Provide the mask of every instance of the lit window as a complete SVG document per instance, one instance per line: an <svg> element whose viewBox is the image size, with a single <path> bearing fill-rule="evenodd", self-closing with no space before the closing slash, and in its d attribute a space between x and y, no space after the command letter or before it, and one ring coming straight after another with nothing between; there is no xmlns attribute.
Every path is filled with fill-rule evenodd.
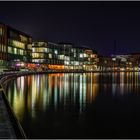
<svg viewBox="0 0 140 140"><path fill-rule="evenodd" d="M64 55L59 55L59 59L62 60L64 60Z"/></svg>
<svg viewBox="0 0 140 140"><path fill-rule="evenodd" d="M74 61L74 65L79 65L79 62L78 61Z"/></svg>
<svg viewBox="0 0 140 140"><path fill-rule="evenodd" d="M32 50L30 49L32 49L32 45L30 44L28 44L28 49Z"/></svg>
<svg viewBox="0 0 140 140"><path fill-rule="evenodd" d="M8 46L8 53L12 53L12 47Z"/></svg>
<svg viewBox="0 0 140 140"><path fill-rule="evenodd" d="M17 54L17 48L14 48L14 54Z"/></svg>
<svg viewBox="0 0 140 140"><path fill-rule="evenodd" d="M23 55L23 50L20 49L20 55Z"/></svg>
<svg viewBox="0 0 140 140"><path fill-rule="evenodd" d="M20 49L25 49L25 44L18 41L12 40L10 40L10 45L14 46L15 47L22 48Z"/></svg>
<svg viewBox="0 0 140 140"><path fill-rule="evenodd" d="M33 59L32 62L41 63L45 62L45 59Z"/></svg>
<svg viewBox="0 0 140 140"><path fill-rule="evenodd" d="M69 61L65 61L64 63L65 65L69 65Z"/></svg>
<svg viewBox="0 0 140 140"><path fill-rule="evenodd" d="M84 57L87 57L87 54L84 53Z"/></svg>
<svg viewBox="0 0 140 140"><path fill-rule="evenodd" d="M74 49L71 49L71 52L74 52Z"/></svg>
<svg viewBox="0 0 140 140"><path fill-rule="evenodd" d="M49 54L49 58L52 58L52 54Z"/></svg>
<svg viewBox="0 0 140 140"><path fill-rule="evenodd" d="M70 58L69 56L65 56L65 60L68 60L69 62Z"/></svg>
<svg viewBox="0 0 140 140"><path fill-rule="evenodd" d="M35 48L32 48L32 52L35 52Z"/></svg>
<svg viewBox="0 0 140 140"><path fill-rule="evenodd" d="M56 54L58 54L58 51L56 50L53 52Z"/></svg>
<svg viewBox="0 0 140 140"><path fill-rule="evenodd" d="M47 48L32 48L32 51L35 52L45 52L45 53L49 52L49 49Z"/></svg>
<svg viewBox="0 0 140 140"><path fill-rule="evenodd" d="M83 54L80 54L80 58L83 58Z"/></svg>

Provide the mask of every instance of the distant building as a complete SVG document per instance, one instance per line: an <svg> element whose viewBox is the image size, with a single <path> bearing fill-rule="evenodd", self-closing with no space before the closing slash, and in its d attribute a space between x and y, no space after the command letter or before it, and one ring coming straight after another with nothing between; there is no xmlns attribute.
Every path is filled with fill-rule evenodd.
<svg viewBox="0 0 140 140"><path fill-rule="evenodd" d="M109 57L101 56L99 56L99 61L98 66L99 70L103 71L107 70L118 71L139 71L140 69L140 53L130 53L132 54L117 55L113 55Z"/></svg>

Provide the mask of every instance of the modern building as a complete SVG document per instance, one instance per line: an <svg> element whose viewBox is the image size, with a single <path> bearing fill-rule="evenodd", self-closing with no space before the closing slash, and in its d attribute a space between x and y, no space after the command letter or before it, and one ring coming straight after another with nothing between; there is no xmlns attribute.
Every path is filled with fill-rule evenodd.
<svg viewBox="0 0 140 140"><path fill-rule="evenodd" d="M64 69L64 56L63 58L64 54L63 53L60 45L54 43L42 41L35 41L37 42L33 42L32 47L32 62L33 64L31 65L33 69L41 69L39 70L46 69L44 70L49 69L61 70Z"/></svg>
<svg viewBox="0 0 140 140"><path fill-rule="evenodd" d="M32 61L34 64L34 68L39 69L39 68L42 69L43 67L47 69L56 70L61 70L69 71L74 70L78 71L83 70L89 71L96 70L97 66L98 59L97 56L97 52L96 52L89 48L81 47L74 46L74 45L70 43L66 43L62 42L57 44L56 43L46 42L33 42L32 49Z"/></svg>
<svg viewBox="0 0 140 140"><path fill-rule="evenodd" d="M27 67L29 63L31 63L32 58L31 53L32 55L32 40L31 36L28 35L11 27L4 24L0 24L0 69L2 70L11 69L15 70L16 69L25 68Z"/></svg>

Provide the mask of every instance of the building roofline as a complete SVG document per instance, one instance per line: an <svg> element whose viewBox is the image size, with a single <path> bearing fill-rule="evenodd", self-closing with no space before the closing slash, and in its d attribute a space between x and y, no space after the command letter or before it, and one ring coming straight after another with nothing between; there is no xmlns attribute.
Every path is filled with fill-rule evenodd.
<svg viewBox="0 0 140 140"><path fill-rule="evenodd" d="M29 37L33 37L27 33L20 31L20 30L8 25L4 23L0 22L0 24L6 26L6 27L11 29L17 32L19 32L19 33Z"/></svg>

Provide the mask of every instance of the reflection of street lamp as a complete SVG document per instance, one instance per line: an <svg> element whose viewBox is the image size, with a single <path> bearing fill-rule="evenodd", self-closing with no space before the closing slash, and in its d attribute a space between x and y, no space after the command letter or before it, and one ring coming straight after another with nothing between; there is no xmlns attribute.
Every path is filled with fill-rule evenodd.
<svg viewBox="0 0 140 140"><path fill-rule="evenodd" d="M112 58L113 64L113 70L115 70L115 64L116 58Z"/></svg>

